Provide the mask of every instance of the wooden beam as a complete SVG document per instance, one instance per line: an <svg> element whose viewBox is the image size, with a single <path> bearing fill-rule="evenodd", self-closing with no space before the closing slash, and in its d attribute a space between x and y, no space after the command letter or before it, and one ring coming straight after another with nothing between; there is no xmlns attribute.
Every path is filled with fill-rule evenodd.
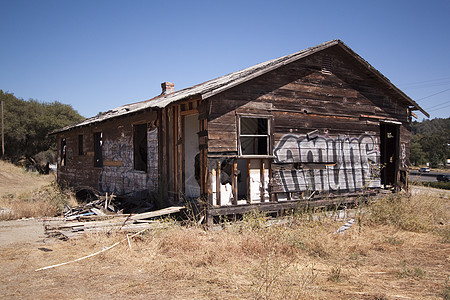
<svg viewBox="0 0 450 300"><path fill-rule="evenodd" d="M216 173L216 204L220 206L221 206L221 183L220 179L221 173L221 163L219 160L218 163Z"/></svg>
<svg viewBox="0 0 450 300"><path fill-rule="evenodd" d="M251 180L250 175L251 177L250 168L250 164L251 160L250 159L246 159L247 169L247 180L246 184L247 188L247 203L251 203Z"/></svg>
<svg viewBox="0 0 450 300"><path fill-rule="evenodd" d="M172 149L173 163L172 168L173 178L174 188L173 192L175 193L175 199L178 200L178 183L177 168L178 164L177 145L178 140L177 129L177 111L176 106L173 105L172 108L173 117L172 124L173 129L172 136Z"/></svg>
<svg viewBox="0 0 450 300"><path fill-rule="evenodd" d="M283 209L295 209L302 206L316 207L332 205L340 205L350 203L359 203L365 201L361 198L361 194L353 194L355 195L339 196L332 198L324 198L312 201L299 200L276 202L278 203L269 202L248 204L229 206L225 206L214 208L209 209L208 215L215 216L226 215L239 214L247 212L256 209L263 211L275 212L279 211ZM376 196L378 193L369 193L364 196Z"/></svg>
<svg viewBox="0 0 450 300"><path fill-rule="evenodd" d="M181 111L181 116L185 116L189 115L198 114L198 110L196 109L193 109L189 110Z"/></svg>
<svg viewBox="0 0 450 300"><path fill-rule="evenodd" d="M122 166L122 161L103 161L103 166Z"/></svg>
<svg viewBox="0 0 450 300"><path fill-rule="evenodd" d="M260 200L261 202L265 202L265 179L264 175L265 167L265 161L266 160L262 159L260 161L260 186L261 184L260 191Z"/></svg>
<svg viewBox="0 0 450 300"><path fill-rule="evenodd" d="M177 117L176 121L177 125L177 152L178 160L177 158L178 163L177 170L178 180L177 199L181 199L180 198L183 194L184 185L183 178L183 145L183 133L182 135L183 130L181 112L181 107L182 106L178 105L176 106L177 112Z"/></svg>
<svg viewBox="0 0 450 300"><path fill-rule="evenodd" d="M171 185L171 181L170 179L171 175L170 170L170 136L169 115L169 108L166 107L163 112L164 118L164 122L165 129L164 134L165 132L164 139L164 146L163 150L165 154L163 160L165 164L166 171L165 175L168 192L171 190L170 183Z"/></svg>
<svg viewBox="0 0 450 300"><path fill-rule="evenodd" d="M178 212L185 208L184 206L173 206L175 207L170 207L162 209L155 211L137 214L130 217L129 219L134 220L138 220L145 219L149 218L156 217L169 214Z"/></svg>
<svg viewBox="0 0 450 300"><path fill-rule="evenodd" d="M237 173L238 175L237 164L237 160L235 159L233 163L232 182L232 190L233 196L232 203L233 205L237 205L238 195L238 178Z"/></svg>
<svg viewBox="0 0 450 300"><path fill-rule="evenodd" d="M181 133L180 134L181 138L180 153L180 160L181 164L180 167L181 187L181 191L182 195L185 195L185 184L186 180L185 171L186 170L185 155L186 151L185 146L185 119L184 117L181 113L179 117L181 125L180 128Z"/></svg>

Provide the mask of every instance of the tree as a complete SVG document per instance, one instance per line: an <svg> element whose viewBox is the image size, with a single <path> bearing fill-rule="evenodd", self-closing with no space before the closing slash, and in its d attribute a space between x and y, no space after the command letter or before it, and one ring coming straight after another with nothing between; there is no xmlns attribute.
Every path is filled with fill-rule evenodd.
<svg viewBox="0 0 450 300"><path fill-rule="evenodd" d="M426 162L426 155L423 151L420 142L421 135L415 135L417 136L413 136L411 141L410 148L410 163L416 166L427 163Z"/></svg>
<svg viewBox="0 0 450 300"><path fill-rule="evenodd" d="M437 167L443 165L445 166L448 158L450 158L450 118L442 119L436 118L432 120L423 120L422 122L412 121L412 134L410 153L410 161L414 164L422 164L429 162L432 167Z"/></svg>
<svg viewBox="0 0 450 300"><path fill-rule="evenodd" d="M70 105L66 105L59 102L42 103L32 99L28 101L17 98L11 93L6 93L0 90L0 100L4 100L5 128L5 157L14 162L23 157L31 157L43 151L56 149L56 142L55 137L51 136L49 138L48 133L67 125L82 121L84 118L77 113Z"/></svg>

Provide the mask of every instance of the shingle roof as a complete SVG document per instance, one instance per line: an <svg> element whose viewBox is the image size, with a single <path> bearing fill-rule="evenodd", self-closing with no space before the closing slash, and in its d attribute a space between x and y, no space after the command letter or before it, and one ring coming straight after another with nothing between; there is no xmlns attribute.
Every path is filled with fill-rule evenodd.
<svg viewBox="0 0 450 300"><path fill-rule="evenodd" d="M153 108L163 108L172 103L194 96L199 96L203 99L207 98L247 81L287 64L333 46L338 45L362 64L388 85L410 104L415 110L419 110L427 116L429 115L415 102L394 85L383 75L358 55L340 40L332 40L310 48L288 55L261 63L245 69L187 88L168 94L155 97L151 99L121 106L94 117L89 118L79 123L67 126L51 133L54 134L75 128L90 125L121 116Z"/></svg>

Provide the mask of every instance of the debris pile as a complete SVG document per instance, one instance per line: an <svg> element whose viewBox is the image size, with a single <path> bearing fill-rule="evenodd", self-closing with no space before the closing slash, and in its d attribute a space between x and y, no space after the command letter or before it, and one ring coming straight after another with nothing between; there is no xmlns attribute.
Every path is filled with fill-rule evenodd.
<svg viewBox="0 0 450 300"><path fill-rule="evenodd" d="M119 207L114 204L115 196L113 195L109 196L107 194L104 196L96 196L97 199L88 203L79 206L73 207L66 205L64 212L64 218L67 220L82 219L83 217L94 216L98 216L115 215L123 213L123 209L119 209Z"/></svg>
<svg viewBox="0 0 450 300"><path fill-rule="evenodd" d="M106 194L105 196L95 196L96 199L85 204L75 207L66 206L63 218L55 218L44 220L45 233L49 236L63 239L67 239L79 236L87 232L92 233L106 231L114 231L135 232L147 228L153 224L158 224L153 219L158 217L176 213L184 209L184 206L175 206L153 211L139 212L144 209L140 206L133 210L140 213L123 213L129 210L130 202L125 199Z"/></svg>

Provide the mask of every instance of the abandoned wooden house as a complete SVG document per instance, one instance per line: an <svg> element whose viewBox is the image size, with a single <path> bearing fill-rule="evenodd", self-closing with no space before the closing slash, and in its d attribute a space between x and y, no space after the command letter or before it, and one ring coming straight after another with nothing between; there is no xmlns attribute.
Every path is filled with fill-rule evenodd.
<svg viewBox="0 0 450 300"><path fill-rule="evenodd" d="M118 195L134 194L145 191L157 198L162 206L194 198L204 204L209 218L223 214L240 213L256 206L262 210L279 210L293 207L302 201L332 201L337 197L397 188L407 185L412 111L417 110L428 116L422 108L340 40L333 40L299 52L253 66L176 92L173 83L162 83L162 94L152 99L122 106L55 132L59 146L58 179L76 187L87 187Z"/></svg>

